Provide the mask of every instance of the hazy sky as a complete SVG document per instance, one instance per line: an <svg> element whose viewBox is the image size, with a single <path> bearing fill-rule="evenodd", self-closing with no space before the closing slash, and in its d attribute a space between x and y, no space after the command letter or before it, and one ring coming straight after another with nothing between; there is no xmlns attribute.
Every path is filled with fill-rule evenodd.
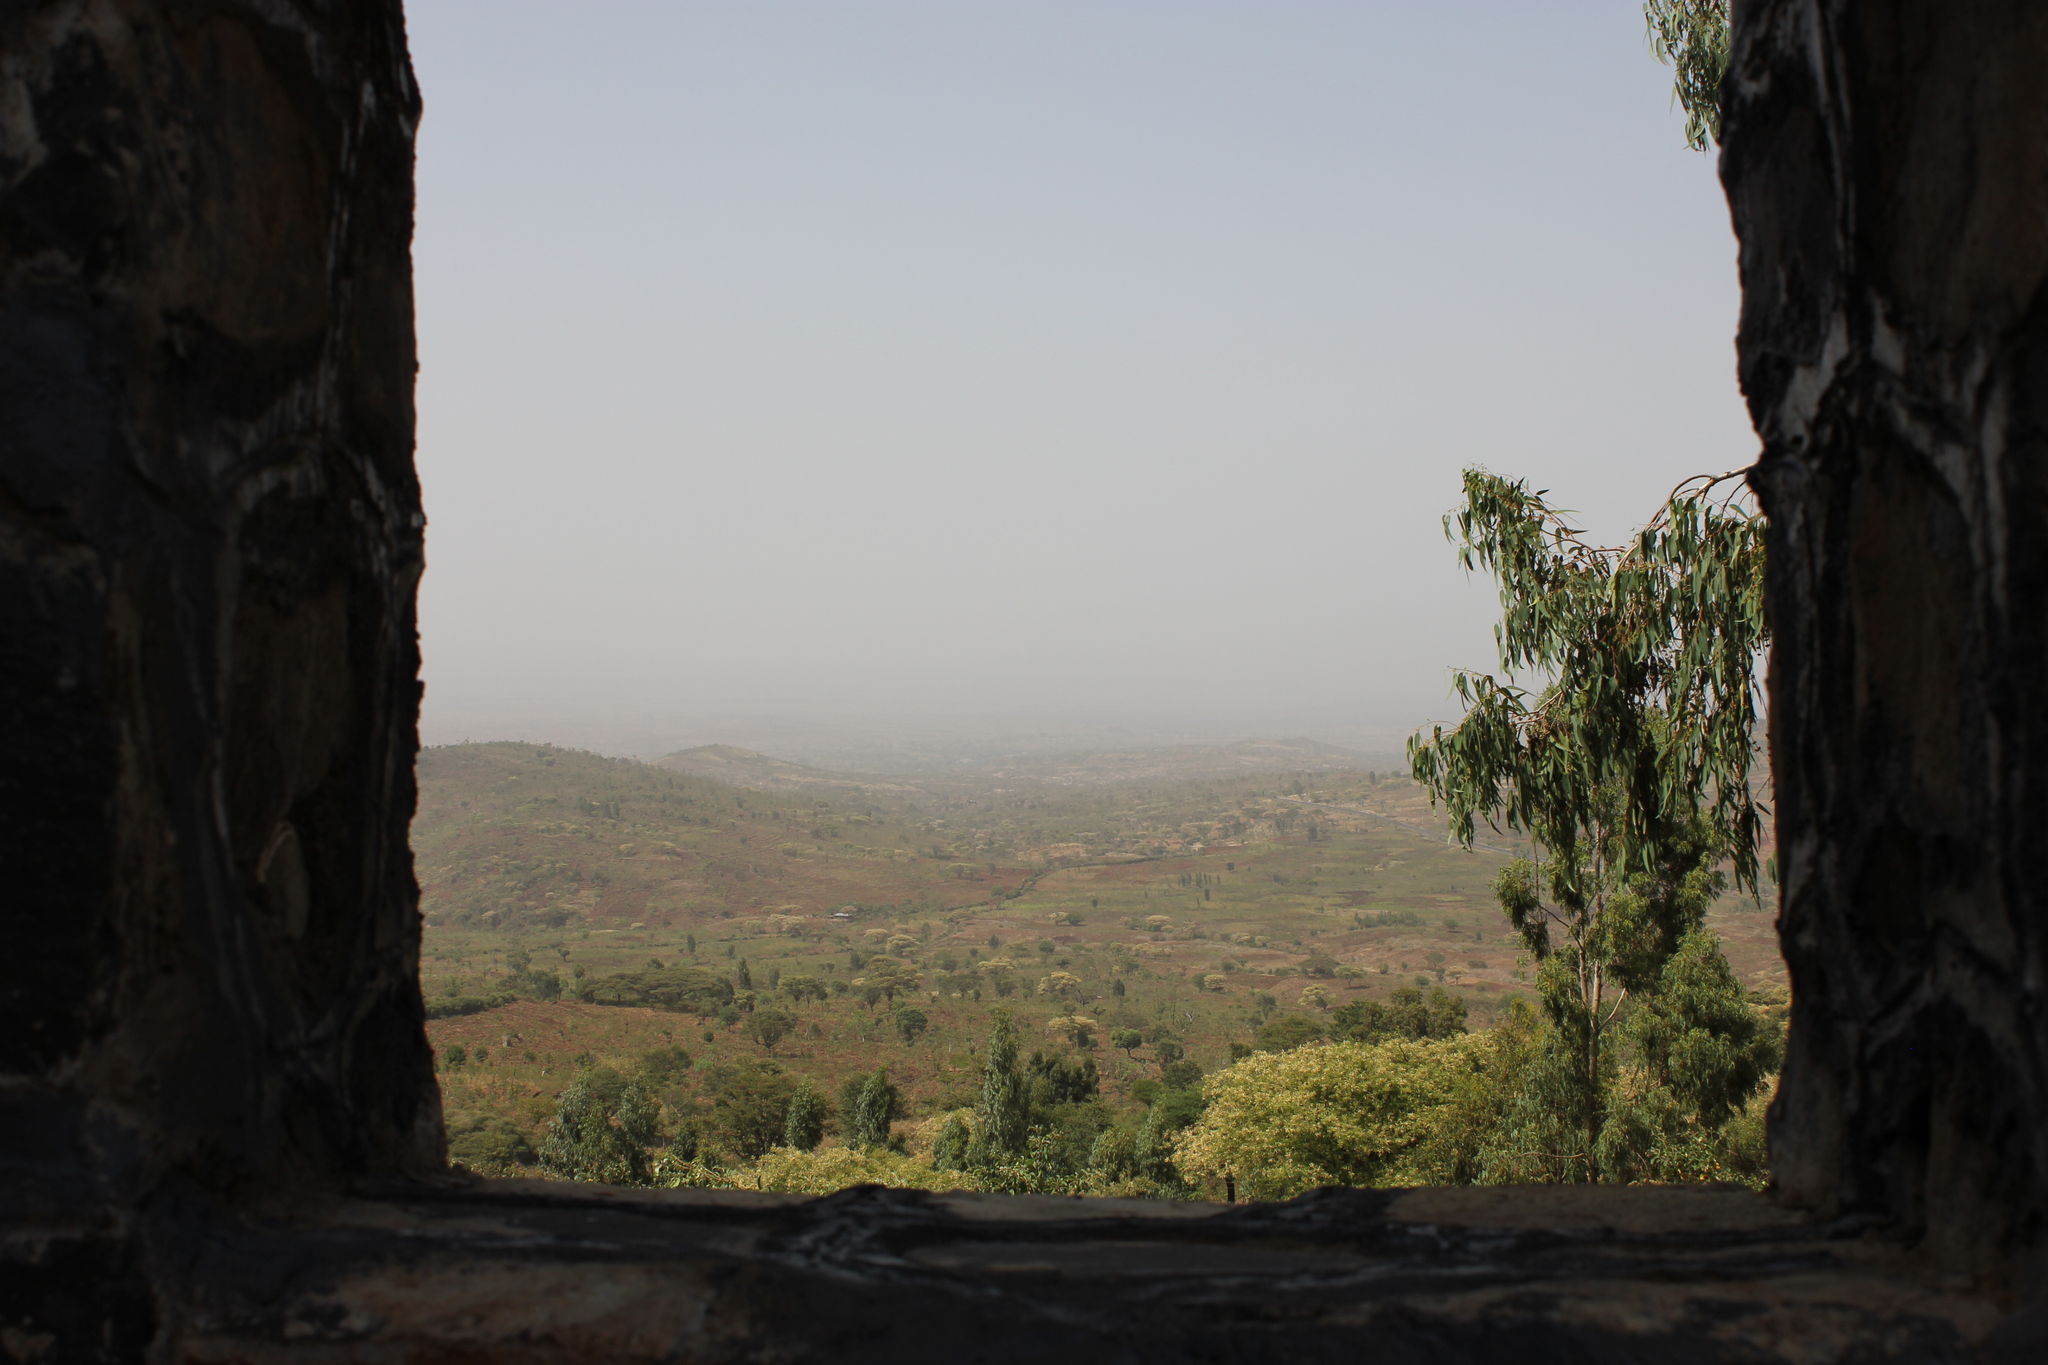
<svg viewBox="0 0 2048 1365"><path fill-rule="evenodd" d="M419 163L420 462L430 519L422 614L428 742L518 735L627 751L718 738L719 718L1027 714L1258 733L1393 734L1451 713L1447 665L1490 663L1491 588L1458 570L1439 527L1468 462L1535 478L1605 532L1632 526L1682 474L1746 464L1754 445L1733 379L1734 247L1710 157L1687 152L1635 0L1086 0L577 0L410 0L412 45L426 104Z"/></svg>

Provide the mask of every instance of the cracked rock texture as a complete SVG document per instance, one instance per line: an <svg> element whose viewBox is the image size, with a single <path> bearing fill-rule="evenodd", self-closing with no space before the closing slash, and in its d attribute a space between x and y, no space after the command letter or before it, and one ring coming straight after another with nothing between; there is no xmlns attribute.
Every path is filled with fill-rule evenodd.
<svg viewBox="0 0 2048 1365"><path fill-rule="evenodd" d="M1599 1362L2021 1361L2044 1342L2016 1335L1991 1303L1935 1282L1894 1243L1812 1223L1742 1189L1503 1188L1400 1192L1328 1190L1275 1206L1176 1205L855 1189L821 1200L685 1191L652 1195L564 1185L503 1182L470 1190L402 1191L332 1209L319 1228L243 1228L236 1263L201 1269L184 1348L197 1361L506 1359L525 1362L713 1360L909 1363L1271 1361L1414 1365L1509 1360L1535 1365ZM271 1268L259 1285L248 1264Z"/></svg>
<svg viewBox="0 0 2048 1365"><path fill-rule="evenodd" d="M418 995L416 894L407 844L417 699L414 601L423 523L412 461L411 146L418 110L397 3L312 4L86 0L0 6L0 712L8 727L0 806L9 946L0 989L0 1102L12 1165L37 1168L28 1185L57 1218L83 1214L82 1189L122 1211L152 1199L169 1180L243 1195L442 1165L438 1110Z"/></svg>
<svg viewBox="0 0 2048 1365"><path fill-rule="evenodd" d="M2048 110L2039 79L2048 57L2048 8L2029 0L1927 6L1914 0L1747 0L1739 5L1721 167L1741 245L1740 375L1764 449L1754 478L1769 516L1772 750L1782 881L1781 932L1794 986L1791 1048L1773 1124L1773 1165L1785 1194L1827 1215L1856 1212L1892 1222L1953 1264L1990 1264L2018 1256L2040 1277L2048 1202L2048 711L2040 703L2048 648Z"/></svg>

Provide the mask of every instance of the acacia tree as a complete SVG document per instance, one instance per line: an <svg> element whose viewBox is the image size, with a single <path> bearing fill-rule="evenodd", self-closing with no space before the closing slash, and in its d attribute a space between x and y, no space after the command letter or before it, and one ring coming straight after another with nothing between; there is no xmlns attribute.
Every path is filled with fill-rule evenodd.
<svg viewBox="0 0 2048 1365"><path fill-rule="evenodd" d="M749 1017L746 1026L747 1035L772 1054L776 1047L798 1023L795 1016L784 1010L768 1008L754 1011Z"/></svg>
<svg viewBox="0 0 2048 1365"><path fill-rule="evenodd" d="M1576 1139L1550 1157L1593 1179L1611 1061L1604 1043L1629 995L1653 990L1663 966L1721 888L1717 864L1727 858L1739 885L1756 889L1759 815L1750 781L1757 703L1756 664L1769 638L1763 610L1763 520L1744 504L1733 474L1690 480L1675 490L1655 519L1624 547L1598 547L1526 484L1472 468L1464 478L1465 505L1445 521L1467 569L1484 569L1498 581L1503 618L1496 628L1500 676L1461 670L1454 684L1468 711L1458 726L1409 741L1412 772L1448 809L1453 836L1469 847L1478 820L1527 833L1540 858L1512 863L1495 882L1496 898L1539 966L1538 989L1552 1023L1547 1084L1531 1087L1531 1099L1573 1116ZM1547 681L1532 690L1514 680L1530 672Z"/></svg>
<svg viewBox="0 0 2048 1365"><path fill-rule="evenodd" d="M875 991L893 1004L897 993L913 991L920 985L920 977L913 967L895 958L884 955L876 955L866 959L865 974L851 982L854 987Z"/></svg>

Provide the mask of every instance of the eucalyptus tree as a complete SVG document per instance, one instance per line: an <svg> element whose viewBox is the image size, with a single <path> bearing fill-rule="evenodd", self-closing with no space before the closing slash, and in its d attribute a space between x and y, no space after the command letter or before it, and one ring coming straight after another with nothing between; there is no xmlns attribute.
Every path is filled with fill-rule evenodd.
<svg viewBox="0 0 2048 1365"><path fill-rule="evenodd" d="M1007 1011L996 1010L987 1044L981 1093L975 1116L974 1157L976 1165L997 1162L1023 1154L1030 1120L1028 1093L1018 1065L1019 1048L1014 1025Z"/></svg>
<svg viewBox="0 0 2048 1365"><path fill-rule="evenodd" d="M1730 59L1729 0L1646 0L1644 10L1647 33L1653 53L1674 69L1674 100L1685 114L1685 135L1688 146L1698 151L1719 140L1721 121L1721 86Z"/></svg>
<svg viewBox="0 0 2048 1365"><path fill-rule="evenodd" d="M862 1086L849 1116L849 1140L852 1145L864 1147L885 1145L888 1141L893 1121L901 1113L901 1098L899 1090L889 1079L887 1069L882 1067L868 1077Z"/></svg>
<svg viewBox="0 0 2048 1365"><path fill-rule="evenodd" d="M1465 505L1445 520L1465 567L1488 572L1499 584L1498 674L1460 671L1454 684L1467 712L1457 726L1410 739L1411 771L1448 810L1453 837L1470 847L1479 820L1528 834L1539 856L1510 863L1494 884L1502 909L1539 966L1537 987L1553 1026L1543 1102L1572 1117L1576 1150L1553 1154L1592 1179L1611 1063L1605 1043L1629 995L1653 992L1664 966L1721 888L1724 859L1738 885L1755 890L1760 813L1752 786L1758 662L1769 640L1763 600L1763 526L1732 474L1691 479L1674 490L1654 520L1623 546L1598 546L1526 483L1471 468L1464 476Z"/></svg>
<svg viewBox="0 0 2048 1365"><path fill-rule="evenodd" d="M801 1151L813 1151L822 1141L827 1114L825 1100L807 1083L799 1083L790 1098L785 1115L783 1145Z"/></svg>

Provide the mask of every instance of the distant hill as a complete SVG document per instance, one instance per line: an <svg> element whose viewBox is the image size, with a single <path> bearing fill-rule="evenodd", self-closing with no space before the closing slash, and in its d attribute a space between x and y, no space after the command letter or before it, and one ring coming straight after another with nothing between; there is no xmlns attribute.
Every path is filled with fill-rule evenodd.
<svg viewBox="0 0 2048 1365"><path fill-rule="evenodd" d="M1259 739L1216 745L1182 745L1048 755L1029 755L979 765L984 776L1066 785L1133 782L1154 782L1260 773L1283 774L1362 770L1373 766L1393 767L1393 761L1376 761L1356 752L1307 738L1269 740Z"/></svg>
<svg viewBox="0 0 2048 1365"><path fill-rule="evenodd" d="M1026 752L885 775L836 770L793 762L731 745L713 744L683 750L655 760L655 766L765 791L797 791L895 803L955 797L965 791L1023 784L1063 786L1164 782L1265 773L1283 775L1395 768L1399 760L1366 755L1308 738L1246 740L1228 744L1146 747L1046 754Z"/></svg>
<svg viewBox="0 0 2048 1365"><path fill-rule="evenodd" d="M847 903L937 907L985 898L997 884L1016 886L1026 873L991 860L959 861L943 842L872 810L851 810L816 798L750 790L671 769L546 745L500 742L424 749L418 763L420 799L411 834L425 914L433 922L501 928L640 923L680 926L754 913L825 914Z"/></svg>
<svg viewBox="0 0 2048 1365"><path fill-rule="evenodd" d="M764 791L802 792L813 796L904 799L927 794L914 780L831 770L785 760L735 746L716 743L683 750L655 760L652 766L706 778L729 785Z"/></svg>

